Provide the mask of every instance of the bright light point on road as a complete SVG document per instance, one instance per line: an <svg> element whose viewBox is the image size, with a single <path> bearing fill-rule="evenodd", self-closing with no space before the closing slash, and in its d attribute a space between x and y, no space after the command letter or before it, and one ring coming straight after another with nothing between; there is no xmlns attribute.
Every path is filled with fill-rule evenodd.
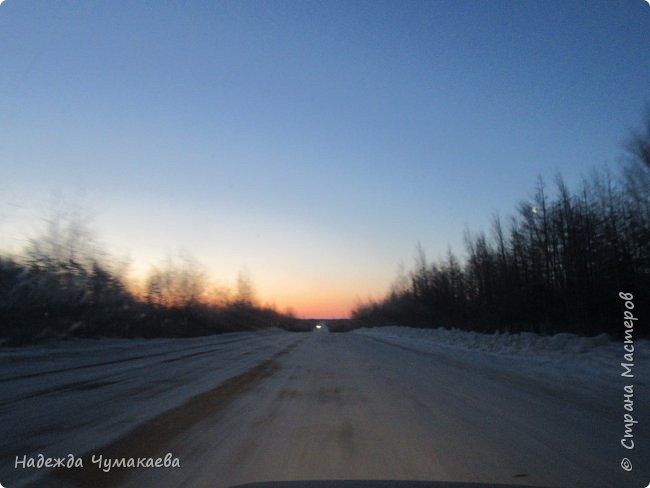
<svg viewBox="0 0 650 488"><path fill-rule="evenodd" d="M318 329L322 328L322 325L318 324L319 325L316 325L317 330Z"/></svg>

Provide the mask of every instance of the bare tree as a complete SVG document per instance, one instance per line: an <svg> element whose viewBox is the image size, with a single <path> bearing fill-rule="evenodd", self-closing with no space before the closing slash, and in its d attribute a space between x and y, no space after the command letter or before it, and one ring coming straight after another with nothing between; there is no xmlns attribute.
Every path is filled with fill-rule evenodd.
<svg viewBox="0 0 650 488"><path fill-rule="evenodd" d="M183 252L176 258L169 257L159 266L152 269L145 285L145 295L147 302L154 305L170 307L182 307L200 303L207 288L205 272L195 259L188 252Z"/></svg>
<svg viewBox="0 0 650 488"><path fill-rule="evenodd" d="M243 270L239 272L237 279L237 289L235 303L249 307L256 304L256 295L254 286L251 277L247 270Z"/></svg>
<svg viewBox="0 0 650 488"><path fill-rule="evenodd" d="M631 158L644 165L650 171L650 103L645 105L643 126L641 130L633 131L632 132L627 142L626 147Z"/></svg>

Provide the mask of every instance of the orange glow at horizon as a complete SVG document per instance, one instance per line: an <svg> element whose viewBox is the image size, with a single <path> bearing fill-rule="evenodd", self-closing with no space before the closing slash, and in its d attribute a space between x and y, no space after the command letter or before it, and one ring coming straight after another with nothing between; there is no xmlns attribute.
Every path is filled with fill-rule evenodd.
<svg viewBox="0 0 650 488"><path fill-rule="evenodd" d="M360 289L367 290L371 287L367 285L344 283L348 286L337 286L332 283L323 283L319 285L313 283L305 283L303 287L283 281L287 285L279 286L274 282L272 286L260 287L258 295L261 304L267 303L274 304L278 311L285 312L289 310L298 318L349 318L352 312L359 302L358 296ZM379 292L375 290L375 296Z"/></svg>
<svg viewBox="0 0 650 488"><path fill-rule="evenodd" d="M281 313L290 313L299 318L349 318L358 301L355 294L351 289L347 294L343 287L336 289L331 286L321 289L314 289L313 285L301 290L294 286L273 284L275 285L267 287L274 291L270 291L256 287L256 301L259 306L270 307ZM200 302L212 305L221 305L235 298L236 292L232 287L220 287L212 285L208 279L208 285L199 298ZM147 296L146 285L146 275L137 277L133 276L126 280L126 285L129 291L139 299L145 300ZM169 297L168 305L174 305L178 301L175 297Z"/></svg>
<svg viewBox="0 0 650 488"><path fill-rule="evenodd" d="M313 301L309 301L298 304L290 305L284 308L280 307L279 311L286 311L290 309L296 317L303 318L349 318L351 314L351 309L352 307L346 304L338 303L333 304L328 301L324 302Z"/></svg>

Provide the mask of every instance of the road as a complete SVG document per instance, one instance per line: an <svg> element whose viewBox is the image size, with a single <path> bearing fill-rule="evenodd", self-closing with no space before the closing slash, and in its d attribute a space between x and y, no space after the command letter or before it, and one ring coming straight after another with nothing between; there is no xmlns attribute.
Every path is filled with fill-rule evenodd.
<svg viewBox="0 0 650 488"><path fill-rule="evenodd" d="M461 358L422 353L386 341L355 334L338 334L316 331L279 345L267 359L241 374L161 414L100 449L93 450L106 458L161 457L169 452L179 459L180 468L137 469L115 468L106 473L94 466L81 469L64 469L48 475L47 486L190 487L229 486L243 482L300 479L394 479L472 481L578 488L645 487L640 472L626 473L619 467L621 422L611 403L620 404L619 397L604 391L602 405L586 402L577 384L552 388L515 372L506 373L467 362ZM646 451L636 451L636 459L649 459Z"/></svg>

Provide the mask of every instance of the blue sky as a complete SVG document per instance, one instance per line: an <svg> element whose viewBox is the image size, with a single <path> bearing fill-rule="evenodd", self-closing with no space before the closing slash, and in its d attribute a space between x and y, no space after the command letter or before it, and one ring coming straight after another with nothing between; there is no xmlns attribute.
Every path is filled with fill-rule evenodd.
<svg viewBox="0 0 650 488"><path fill-rule="evenodd" d="M343 315L360 299L382 296L402 260L409 267L418 241L432 259L444 254L448 246L462 254L463 229L488 229L492 213L510 214L519 200L530 195L539 174L550 182L559 170L573 186L593 167L617 166L628 131L641 123L642 106L650 100L650 6L646 1L290 2L43 2L7 0L0 8L0 247L16 253L37 230L55 194L88 208L100 239L112 252L131 256L133 275L141 275L168 254L189 250L221 284L231 285L242 268L252 276L261 299L304 314Z"/></svg>

